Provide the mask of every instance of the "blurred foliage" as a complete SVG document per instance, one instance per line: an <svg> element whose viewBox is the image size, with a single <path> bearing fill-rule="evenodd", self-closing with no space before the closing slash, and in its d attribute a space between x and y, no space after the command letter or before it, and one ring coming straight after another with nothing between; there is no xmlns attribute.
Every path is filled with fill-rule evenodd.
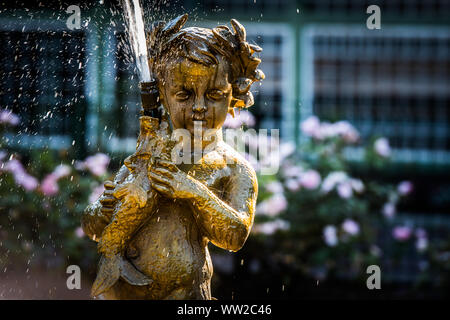
<svg viewBox="0 0 450 320"><path fill-rule="evenodd" d="M330 124L326 124L328 128L325 135L303 128L306 137L298 149L288 143L280 143L273 145L281 150L279 168L277 174L263 175L260 170L261 157L256 164L260 189L254 227L242 251L232 254L211 246L215 271L215 296L229 298L226 292L230 277L239 276L239 286L256 287L265 283L282 283L283 288L298 284L299 278L306 283L341 281L362 281L365 290L366 266L377 264L384 268L389 262L389 268L394 269L408 256L414 258L415 285L448 285L448 243L429 241L427 231L412 225L396 225L396 205L405 199L413 187L406 181L394 186L369 178L351 176L352 163L345 155L346 148L359 144L363 151L363 160L366 166L381 169L389 163L389 147L385 142L376 145L380 138L371 140L363 147L356 131L346 122L330 131ZM31 150L24 155L8 146L7 142L1 135L0 144L0 267L4 268L13 265L29 266L33 264L43 265L49 268L76 264L92 272L97 264L96 244L85 236L80 227L81 215L87 204L103 192L102 184L110 175L106 170L110 158L102 154L89 157L83 161L76 161L68 151ZM21 169L10 165L15 161L23 165L26 179L40 181L37 185L27 184L24 177L17 179ZM324 124L317 121L315 131L324 131ZM57 182L57 187L49 188L45 181ZM273 156L273 151L266 156Z"/></svg>
<svg viewBox="0 0 450 320"><path fill-rule="evenodd" d="M101 184L105 177L100 177L84 171L75 169L70 154L66 151L39 150L33 149L23 155L8 146L1 135L0 149L4 155L0 161L0 268L37 265L47 267L65 267L71 264L77 264L86 268L95 268L96 253L95 244L83 235L80 226L81 214L88 204L89 198L95 187ZM36 187L32 186L25 188L17 182L17 175L22 174L14 168L7 170L8 164L11 160L20 162L25 169L29 179L36 179L41 182ZM53 172L55 168L62 165L70 170L66 176L62 176L56 181L58 190L47 190L43 182Z"/></svg>

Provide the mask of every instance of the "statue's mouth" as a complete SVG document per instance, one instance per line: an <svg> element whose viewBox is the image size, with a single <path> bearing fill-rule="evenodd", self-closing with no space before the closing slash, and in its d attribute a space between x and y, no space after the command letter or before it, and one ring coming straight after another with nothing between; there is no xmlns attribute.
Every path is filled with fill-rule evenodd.
<svg viewBox="0 0 450 320"><path fill-rule="evenodd" d="M201 121L206 122L205 115L204 113L194 113L192 116L192 120L195 121Z"/></svg>

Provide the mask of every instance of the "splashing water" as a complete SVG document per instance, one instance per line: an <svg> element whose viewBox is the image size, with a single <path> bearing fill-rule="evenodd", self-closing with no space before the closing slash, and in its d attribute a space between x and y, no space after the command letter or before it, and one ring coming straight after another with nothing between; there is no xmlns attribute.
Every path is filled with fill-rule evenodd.
<svg viewBox="0 0 450 320"><path fill-rule="evenodd" d="M147 49L142 11L140 5L139 0L123 0L125 10L125 14L127 22L127 29L130 39L131 47L134 53L139 75L140 80L148 82L152 80L152 78L148 64Z"/></svg>

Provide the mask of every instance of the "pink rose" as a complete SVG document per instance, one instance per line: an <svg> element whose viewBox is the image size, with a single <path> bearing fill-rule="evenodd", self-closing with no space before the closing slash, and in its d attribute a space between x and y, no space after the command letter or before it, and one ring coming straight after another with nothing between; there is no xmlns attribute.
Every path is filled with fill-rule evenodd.
<svg viewBox="0 0 450 320"><path fill-rule="evenodd" d="M399 226L394 228L392 233L394 238L399 241L405 241L409 239L412 233L412 231L410 227L404 226Z"/></svg>
<svg viewBox="0 0 450 320"><path fill-rule="evenodd" d="M335 226L332 225L328 225L324 227L323 231L323 235L325 243L329 246L332 247L336 246L338 243L337 231Z"/></svg>
<svg viewBox="0 0 450 320"><path fill-rule="evenodd" d="M234 118L229 114L228 113L224 123L223 126L227 128L239 128L243 125L250 127L254 126L256 122L254 117L252 113L246 110L241 110L236 112Z"/></svg>
<svg viewBox="0 0 450 320"><path fill-rule="evenodd" d="M276 219L276 220L263 223L259 224L257 224L253 227L252 231L257 234L260 233L267 235L271 235L277 231L280 230L289 230L290 226L289 222L280 219Z"/></svg>
<svg viewBox="0 0 450 320"><path fill-rule="evenodd" d="M285 182L285 187L289 190L293 192L294 192L299 190L301 186L300 182L296 179L287 179Z"/></svg>
<svg viewBox="0 0 450 320"><path fill-rule="evenodd" d="M347 233L351 235L355 235L359 234L360 229L358 223L351 219L347 219L343 222L342 227L342 229Z"/></svg>
<svg viewBox="0 0 450 320"><path fill-rule="evenodd" d="M302 173L299 180L300 180L300 184L307 189L311 189L310 190L318 188L321 182L321 177L319 173L317 171L313 170L309 170L303 173Z"/></svg>
<svg viewBox="0 0 450 320"><path fill-rule="evenodd" d="M319 119L315 116L309 116L308 118L301 122L301 131L306 135L311 137L315 136L320 127L320 123Z"/></svg>
<svg viewBox="0 0 450 320"><path fill-rule="evenodd" d="M279 181L270 181L266 186L266 190L272 193L282 193L284 191L283 186Z"/></svg>
<svg viewBox="0 0 450 320"><path fill-rule="evenodd" d="M399 194L404 196L409 194L412 192L413 188L413 184L409 181L403 181L401 182L400 182L397 188L397 190Z"/></svg>
<svg viewBox="0 0 450 320"><path fill-rule="evenodd" d="M385 204L382 209L382 213L385 217L389 219L393 218L396 212L396 208L395 204L389 202Z"/></svg>
<svg viewBox="0 0 450 320"><path fill-rule="evenodd" d="M89 197L89 203L92 203L96 201L103 193L105 189L104 188L103 184L96 186L93 190Z"/></svg>
<svg viewBox="0 0 450 320"><path fill-rule="evenodd" d="M85 236L85 234L82 228L83 227L78 227L75 231L75 235L79 238L81 238Z"/></svg>
<svg viewBox="0 0 450 320"><path fill-rule="evenodd" d="M339 196L343 199L348 199L352 197L353 196L353 192L352 188L351 183L347 182L342 183L338 184L337 188L337 192Z"/></svg>
<svg viewBox="0 0 450 320"><path fill-rule="evenodd" d="M359 133L349 122L345 121L339 121L334 124L335 128L335 132L341 136L345 142L350 143L354 143L358 141L359 139Z"/></svg>
<svg viewBox="0 0 450 320"><path fill-rule="evenodd" d="M58 193L59 191L59 187L57 183L57 177L52 173L45 177L41 184L41 189L42 193L46 196L52 196Z"/></svg>
<svg viewBox="0 0 450 320"><path fill-rule="evenodd" d="M391 154L391 150L388 139L384 138L378 138L374 143L374 148L377 154L381 156L382 157L389 157Z"/></svg>
<svg viewBox="0 0 450 320"><path fill-rule="evenodd" d="M0 124L3 123L15 126L15 125L19 124L20 120L20 118L15 114L11 112L13 111L4 110L0 110Z"/></svg>
<svg viewBox="0 0 450 320"><path fill-rule="evenodd" d="M110 158L105 154L101 153L97 153L97 154L88 157L82 162L77 162L76 166L75 166L78 170L82 170L87 169L93 174L97 176L101 176L105 174L107 171L107 167L110 161Z"/></svg>
<svg viewBox="0 0 450 320"><path fill-rule="evenodd" d="M68 176L71 172L71 167L67 165L62 164L60 165L59 165L54 169L53 173L57 180L58 179Z"/></svg>
<svg viewBox="0 0 450 320"><path fill-rule="evenodd" d="M10 159L4 166L4 170L12 174L17 185L22 186L26 191L31 191L37 188L39 183L37 179L27 173L21 162L16 159Z"/></svg>
<svg viewBox="0 0 450 320"><path fill-rule="evenodd" d="M277 193L268 199L263 201L257 205L256 210L257 214L260 214L270 216L275 216L279 214L283 211L287 209L288 205L287 201L283 194Z"/></svg>

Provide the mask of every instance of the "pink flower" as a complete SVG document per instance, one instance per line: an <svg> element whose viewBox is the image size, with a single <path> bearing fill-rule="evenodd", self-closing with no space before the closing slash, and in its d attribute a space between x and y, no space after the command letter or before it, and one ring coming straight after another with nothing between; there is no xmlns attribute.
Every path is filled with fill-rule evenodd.
<svg viewBox="0 0 450 320"><path fill-rule="evenodd" d="M245 110L239 110L241 111L237 111L234 118L229 114L228 113L224 123L223 126L227 128L239 128L243 125L245 125L249 127L254 126L256 121L255 120L254 116L249 111Z"/></svg>
<svg viewBox="0 0 450 320"><path fill-rule="evenodd" d="M397 188L397 190L399 194L404 196L409 194L412 192L413 188L413 184L409 181L403 181L401 182L400 182Z"/></svg>
<svg viewBox="0 0 450 320"><path fill-rule="evenodd" d="M319 140L322 140L327 138L334 137L337 133L335 132L335 128L331 123L327 122L324 122L320 124L320 125L315 131L313 135L313 137Z"/></svg>
<svg viewBox="0 0 450 320"><path fill-rule="evenodd" d="M425 251L428 247L428 239L426 238L420 238L416 240L416 249L420 252Z"/></svg>
<svg viewBox="0 0 450 320"><path fill-rule="evenodd" d="M223 125L223 127L228 128L234 128L232 129L240 128L242 124L239 118L236 117L236 115L233 119L232 115L228 114L227 115L226 119Z"/></svg>
<svg viewBox="0 0 450 320"><path fill-rule="evenodd" d="M278 219L275 220L259 224L257 224L253 227L252 231L257 234L260 233L267 235L271 235L277 231L280 230L289 230L290 226L289 222L284 220Z"/></svg>
<svg viewBox="0 0 450 320"><path fill-rule="evenodd" d="M399 226L394 228L392 234L395 239L399 241L405 241L409 239L412 233L412 231L410 227L406 226Z"/></svg>
<svg viewBox="0 0 450 320"><path fill-rule="evenodd" d="M272 193L282 193L284 189L283 190L283 185L278 181L270 181L266 186L266 190Z"/></svg>
<svg viewBox="0 0 450 320"><path fill-rule="evenodd" d="M296 177L296 178L300 177L303 171L304 171L302 167L300 166L290 165L288 165L283 167L283 172L284 176L289 178Z"/></svg>
<svg viewBox="0 0 450 320"><path fill-rule="evenodd" d="M301 175L299 179L301 186L305 187L305 188L310 190L318 188L321 182L321 177L319 173L317 171L313 170L309 170L301 174Z"/></svg>
<svg viewBox="0 0 450 320"><path fill-rule="evenodd" d="M20 161L16 159L11 159L5 164L4 169L5 171L10 172L13 176L16 183L17 184L22 187L27 191L32 191L38 187L38 180L34 177L28 174Z"/></svg>
<svg viewBox="0 0 450 320"><path fill-rule="evenodd" d="M41 189L42 193L46 196L52 196L58 193L59 191L59 187L57 182L58 178L52 173L47 175L44 179L41 184Z"/></svg>
<svg viewBox="0 0 450 320"><path fill-rule="evenodd" d="M275 216L279 214L283 211L287 209L288 205L287 201L283 194L279 193L277 193L268 199L263 201L257 205L256 210L257 214L260 214L270 216Z"/></svg>
<svg viewBox="0 0 450 320"><path fill-rule="evenodd" d="M42 193L46 196L51 196L56 195L59 191L58 181L59 179L69 175L71 172L71 167L67 165L61 164L56 167L53 172L47 175L43 180L41 184L41 189Z"/></svg>
<svg viewBox="0 0 450 320"><path fill-rule="evenodd" d="M106 154L100 153L95 154L95 155L87 157L84 162L79 162L76 164L76 168L80 170L88 169L91 173L97 176L101 176L105 174L107 171L107 167L110 161L110 159Z"/></svg>
<svg viewBox="0 0 450 320"><path fill-rule="evenodd" d="M389 157L391 154L391 150L388 139L384 138L378 138L374 143L374 148L376 153L382 157Z"/></svg>
<svg viewBox="0 0 450 320"><path fill-rule="evenodd" d="M56 178L57 179L59 179L68 176L71 172L71 167L67 165L61 164L54 169L53 174Z"/></svg>
<svg viewBox="0 0 450 320"><path fill-rule="evenodd" d="M300 182L296 179L287 179L285 182L285 187L289 190L293 192L294 192L299 190L301 186Z"/></svg>
<svg viewBox="0 0 450 320"><path fill-rule="evenodd" d="M99 184L101 185L96 186L93 190L89 197L89 203L92 203L96 201L103 193L105 189L104 188L103 184Z"/></svg>
<svg viewBox="0 0 450 320"><path fill-rule="evenodd" d="M16 182L21 186L27 191L31 191L35 190L38 186L39 185L38 180L34 177L28 174L24 174L26 175L23 175L16 177Z"/></svg>
<svg viewBox="0 0 450 320"><path fill-rule="evenodd" d="M385 204L382 209L382 213L385 217L389 219L393 218L396 212L396 208L395 204L389 202Z"/></svg>
<svg viewBox="0 0 450 320"><path fill-rule="evenodd" d="M78 227L75 231L75 235L79 238L81 238L85 236L85 234L82 228L83 227Z"/></svg>
<svg viewBox="0 0 450 320"><path fill-rule="evenodd" d="M6 151L2 150L0 150L0 161L2 161L7 155Z"/></svg>
<svg viewBox="0 0 450 320"><path fill-rule="evenodd" d="M351 178L350 183L354 191L357 191L355 192L360 193L364 191L364 185L362 181L358 179L352 179Z"/></svg>
<svg viewBox="0 0 450 320"><path fill-rule="evenodd" d="M23 166L20 162L19 160L13 158L6 163L5 166L4 170L9 172L13 174L14 175L21 174L25 172L25 170Z"/></svg>
<svg viewBox="0 0 450 320"><path fill-rule="evenodd" d="M329 246L332 247L336 246L338 244L337 231L335 226L331 225L327 225L323 230L323 235L325 243Z"/></svg>
<svg viewBox="0 0 450 320"><path fill-rule="evenodd" d="M345 121L339 121L334 124L334 129L336 133L337 134L341 136L345 142L350 143L354 143L358 141L359 139L359 133L349 122Z"/></svg>
<svg viewBox="0 0 450 320"><path fill-rule="evenodd" d="M348 180L348 177L346 173L342 171L335 171L330 173L329 173L327 177L324 180L322 184L321 190L326 193L327 193L334 189L336 185L346 181Z"/></svg>
<svg viewBox="0 0 450 320"><path fill-rule="evenodd" d="M309 116L308 118L301 122L301 131L306 135L311 137L315 136L316 132L318 131L320 127L320 123L319 119L315 116Z"/></svg>
<svg viewBox="0 0 450 320"><path fill-rule="evenodd" d="M16 125L20 122L20 118L15 114L11 112L13 111L4 110L0 110L0 124L3 123L15 126Z"/></svg>
<svg viewBox="0 0 450 320"><path fill-rule="evenodd" d="M345 142L350 143L354 143L358 141L360 136L358 131L347 121L339 121L335 123L323 122L321 123L319 119L315 116L310 116L301 123L301 131L307 136L309 136L319 140L340 136Z"/></svg>
<svg viewBox="0 0 450 320"><path fill-rule="evenodd" d="M295 152L296 147L294 143L292 142L285 142L280 144L280 148L279 153L280 157L280 161L288 157Z"/></svg>
<svg viewBox="0 0 450 320"><path fill-rule="evenodd" d="M360 229L358 223L351 219L347 219L343 222L342 227L342 229L347 233L351 235L355 235L359 234Z"/></svg>
<svg viewBox="0 0 450 320"><path fill-rule="evenodd" d="M348 199L352 197L353 196L353 192L351 184L349 182L346 182L338 184L337 188L337 192L339 196L343 199Z"/></svg>

